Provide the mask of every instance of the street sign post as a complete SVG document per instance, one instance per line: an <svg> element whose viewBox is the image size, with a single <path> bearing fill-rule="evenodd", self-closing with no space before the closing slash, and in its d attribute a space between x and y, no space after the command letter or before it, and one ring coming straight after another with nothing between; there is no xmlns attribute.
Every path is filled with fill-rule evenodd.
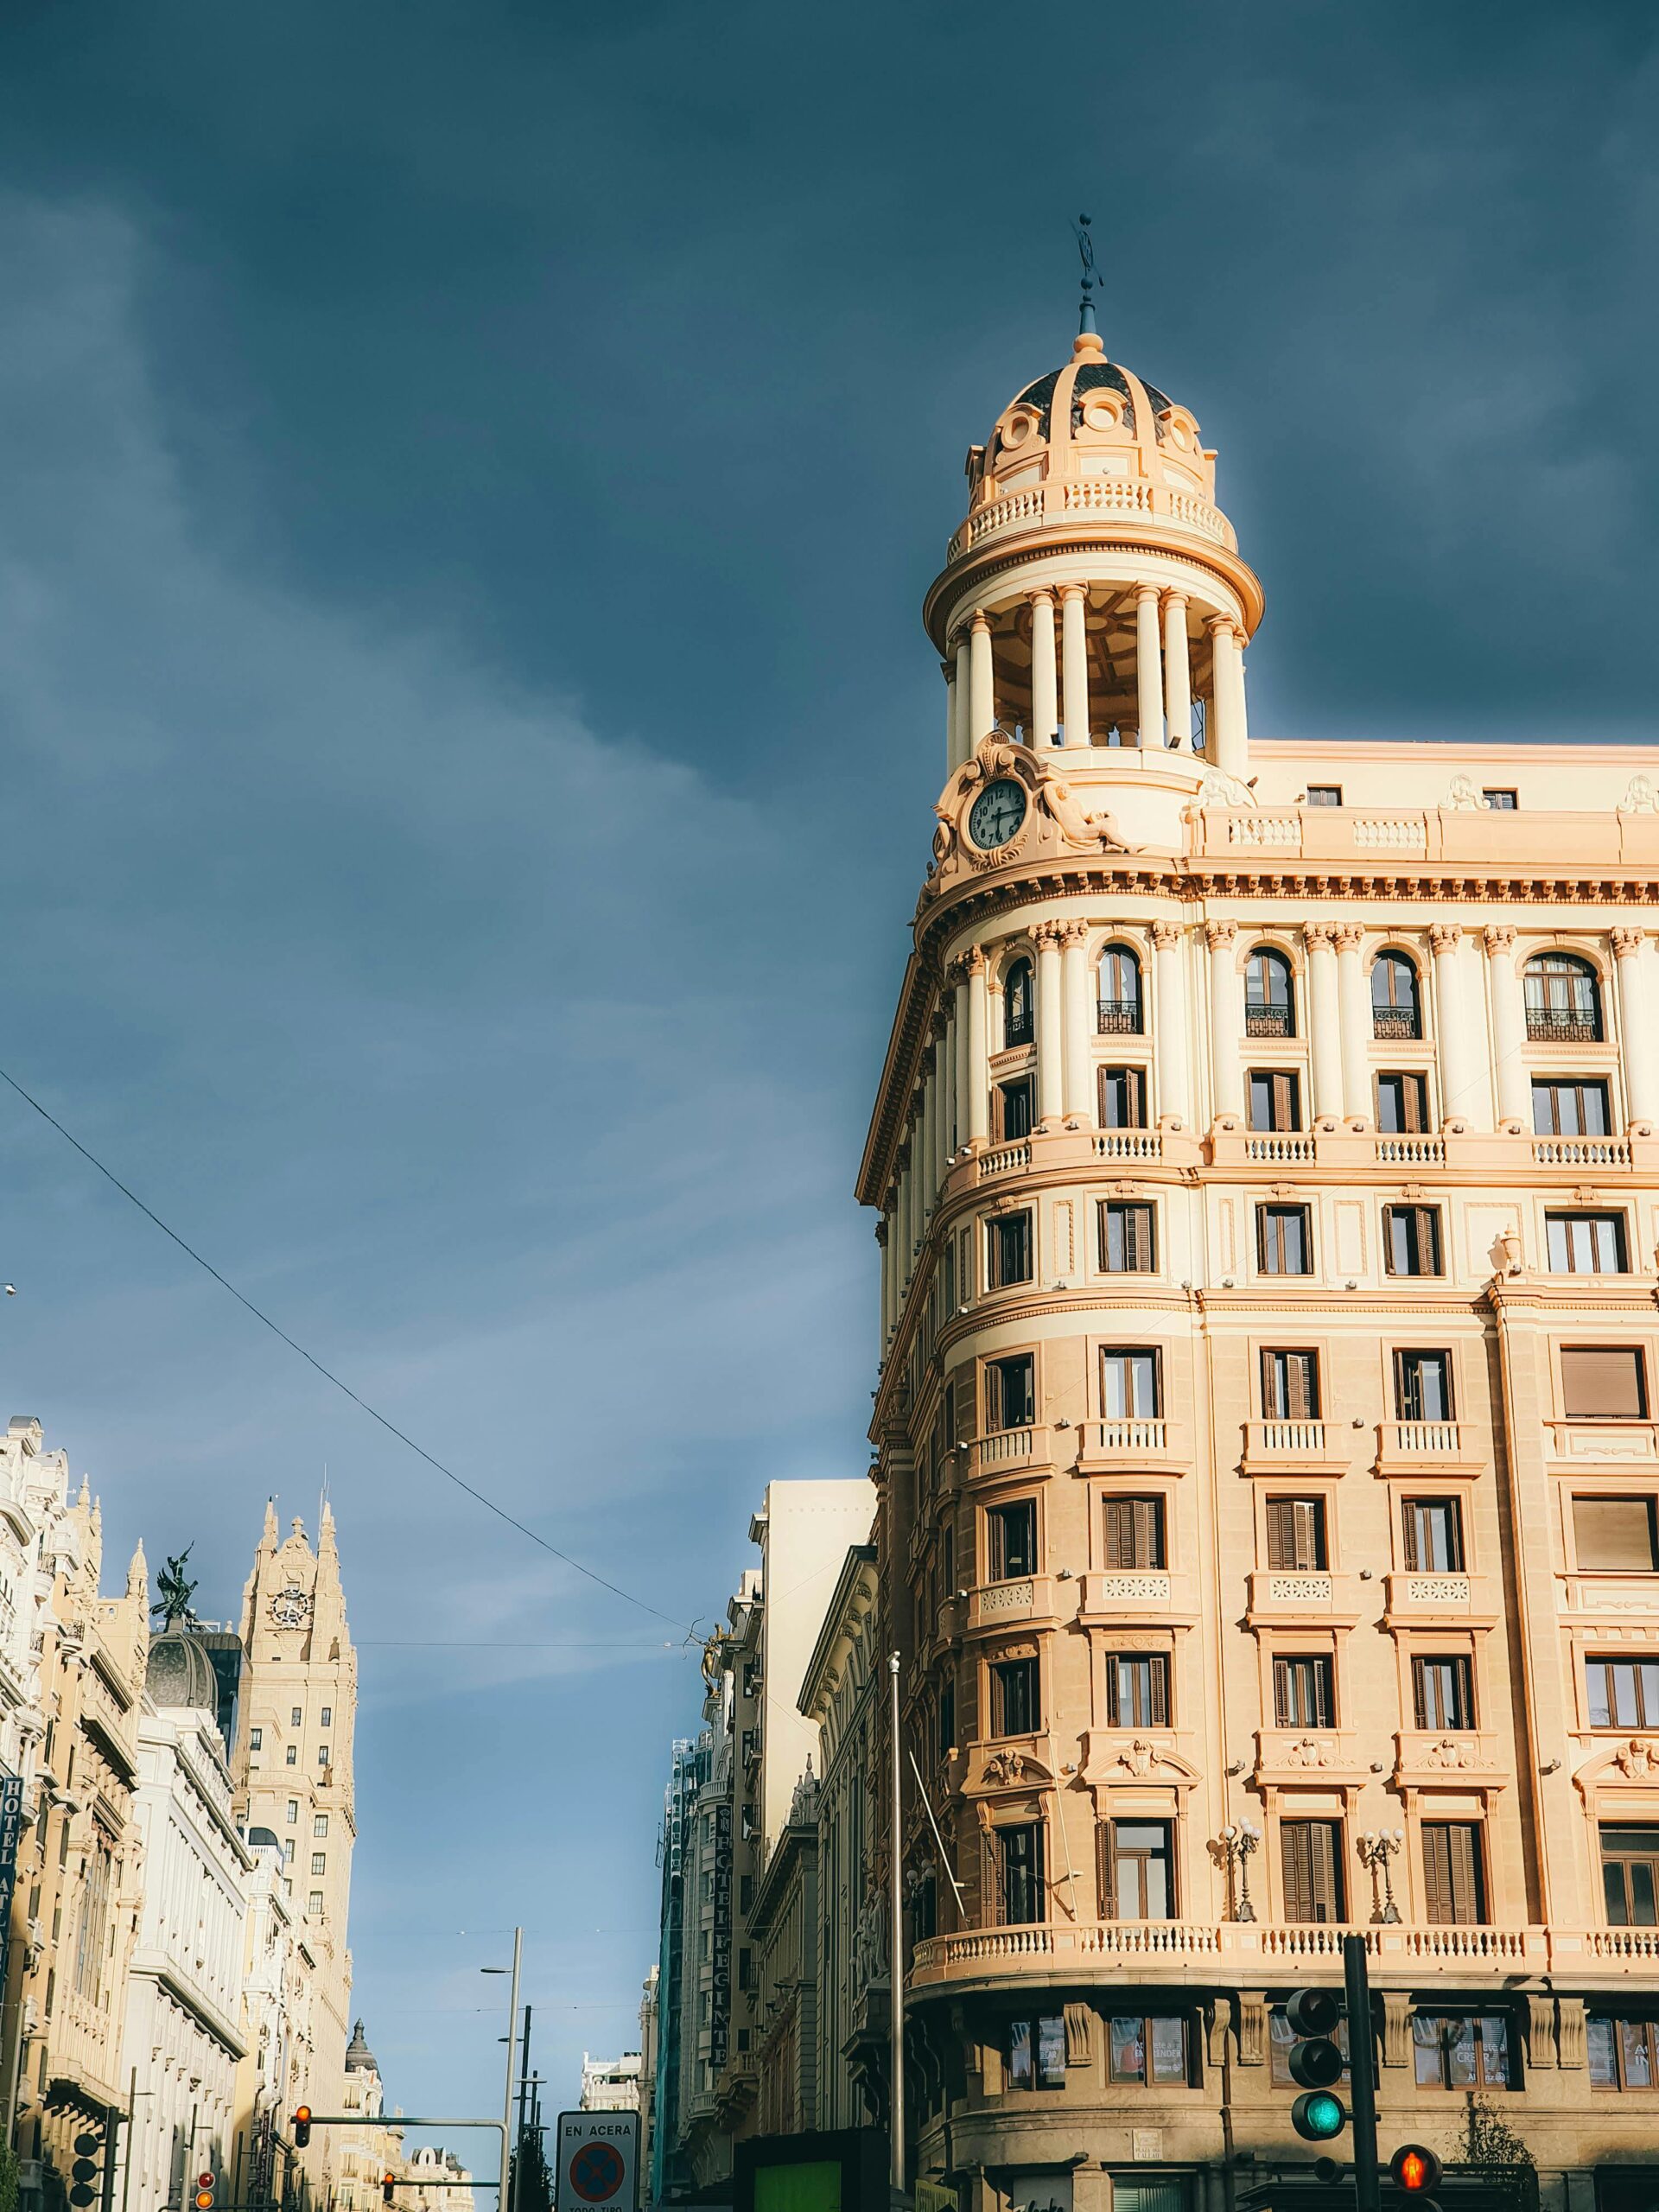
<svg viewBox="0 0 1659 2212"><path fill-rule="evenodd" d="M639 2117L636 2112L561 2112L557 2120L556 2172L556 2212L638 2212L638 2183Z"/></svg>

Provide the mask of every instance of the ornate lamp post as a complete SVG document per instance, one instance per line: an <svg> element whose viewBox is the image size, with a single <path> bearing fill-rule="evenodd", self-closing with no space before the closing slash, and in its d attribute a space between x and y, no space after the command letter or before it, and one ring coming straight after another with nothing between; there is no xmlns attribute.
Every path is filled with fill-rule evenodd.
<svg viewBox="0 0 1659 2212"><path fill-rule="evenodd" d="M1247 1820L1238 1824L1230 1824L1222 1830L1222 1842L1230 1877L1236 1876L1236 1891L1233 1917L1236 1923L1253 1923L1257 1916L1249 1892L1248 1861L1250 1856L1261 1846L1262 1832Z"/></svg>
<svg viewBox="0 0 1659 2212"><path fill-rule="evenodd" d="M1373 1923L1397 1925L1402 1918L1392 1889L1390 1860L1404 1847L1403 1831L1397 1829L1362 1833L1356 1840L1359 1857L1372 1876L1374 1901ZM1384 1892L1380 1906L1376 1904L1376 1878L1380 1868Z"/></svg>

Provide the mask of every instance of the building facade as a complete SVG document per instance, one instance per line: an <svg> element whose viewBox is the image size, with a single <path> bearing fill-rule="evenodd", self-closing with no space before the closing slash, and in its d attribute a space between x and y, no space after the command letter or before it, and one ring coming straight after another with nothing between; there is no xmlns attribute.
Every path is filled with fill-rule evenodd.
<svg viewBox="0 0 1659 2212"><path fill-rule="evenodd" d="M209 1654L187 1630L172 1630L152 1639L137 1730L138 1777L132 1810L143 1866L139 1927L129 1971L121 2061L134 2101L126 2145L124 2192L132 2212L154 2212L187 2201L195 2175L209 2171L227 2181L233 2169L237 2071L245 2051L242 1997L251 1853L232 1823L227 1750L217 1722L218 1686Z"/></svg>
<svg viewBox="0 0 1659 2212"><path fill-rule="evenodd" d="M344 2058L341 2101L337 2109L353 2117L351 2125L336 2130L339 2139L334 2201L341 2212L370 2212L370 2207L384 2202L383 2188L387 2175L397 2180L404 2174L403 2130L386 2114L383 2082L375 2059L366 2042L364 2021L357 2019ZM442 2185L435 2171L434 2186Z"/></svg>
<svg viewBox="0 0 1659 2212"><path fill-rule="evenodd" d="M859 1183L882 1249L877 1544L912 1745L931 1801L904 1796L914 2170L976 2212L1038 2202L1097 2212L1294 2203L1313 2154L1291 2132L1282 2003L1297 1985L1334 1979L1340 1932L1363 1930L1371 1954L1383 2136L1454 2150L1469 2090L1497 2107L1529 2147L1557 2206L1650 2206L1659 2157L1659 967L1651 912L1659 851L1659 747L1266 741L1249 736L1243 652L1263 611L1191 412L1109 359L1086 328L1068 362L1022 390L969 456L969 506L924 610L944 676L946 751L933 848Z"/></svg>
<svg viewBox="0 0 1659 2212"><path fill-rule="evenodd" d="M289 2200L287 2118L301 2098L302 2056L311 2049L312 1963L304 1951L302 1929L294 1906L287 1854L278 1835L268 1827L254 1827L245 1833L250 1856L240 2012L244 2050L237 2080L234 2202L268 2208Z"/></svg>
<svg viewBox="0 0 1659 2212"><path fill-rule="evenodd" d="M343 2110L352 1973L347 1933L352 1863L356 1832L353 1761L357 1669L347 1621L332 1515L325 1504L314 1552L297 1518L283 1540L270 1505L245 1593L240 1622L242 1659L232 1765L236 1821L248 1838L276 1837L284 1854L283 1901L297 1925L293 1955L308 1985L288 2020L289 2107L303 2101L320 2112ZM323 2202L335 2188L336 2131L320 2128L296 2160L310 2200Z"/></svg>
<svg viewBox="0 0 1659 2212"><path fill-rule="evenodd" d="M613 2060L594 2059L583 2051L578 2108L582 2111L640 2111L643 2053L626 2053Z"/></svg>

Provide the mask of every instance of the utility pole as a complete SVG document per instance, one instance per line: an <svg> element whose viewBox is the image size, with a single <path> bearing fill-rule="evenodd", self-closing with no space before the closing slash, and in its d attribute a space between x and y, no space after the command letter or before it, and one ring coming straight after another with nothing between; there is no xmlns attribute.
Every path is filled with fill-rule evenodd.
<svg viewBox="0 0 1659 2212"><path fill-rule="evenodd" d="M1377 2151L1375 2054L1365 1937L1349 1934L1342 1938L1348 2033L1356 2212L1381 2212L1381 2194Z"/></svg>
<svg viewBox="0 0 1659 2212"><path fill-rule="evenodd" d="M519 1982L523 1928L515 1926L511 1976L505 2095L504 2099L499 2204L504 2212L509 2208L512 2165L512 2130L514 2088L517 2069L516 2031L518 2021Z"/></svg>
<svg viewBox="0 0 1659 2212"><path fill-rule="evenodd" d="M893 2190L902 2196L906 2181L904 2037L904 2003L900 1717L899 1713L899 1654L895 1649L889 1657L892 1788L890 1853L891 1976L890 2137Z"/></svg>
<svg viewBox="0 0 1659 2212"><path fill-rule="evenodd" d="M532 2007L528 2003L524 2006L518 2107L518 2135L522 2138L526 2126L530 2074L530 2049Z"/></svg>

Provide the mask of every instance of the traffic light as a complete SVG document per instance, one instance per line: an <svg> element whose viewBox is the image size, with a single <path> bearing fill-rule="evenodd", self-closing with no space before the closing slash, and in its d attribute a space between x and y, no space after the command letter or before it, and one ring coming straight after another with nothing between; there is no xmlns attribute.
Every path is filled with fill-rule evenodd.
<svg viewBox="0 0 1659 2212"><path fill-rule="evenodd" d="M1440 2212L1438 2204L1431 2194L1442 2178L1442 2162L1433 2152L1420 2145L1408 2144L1396 2150L1389 2162L1389 2173L1393 2185L1424 2212Z"/></svg>
<svg viewBox="0 0 1659 2212"><path fill-rule="evenodd" d="M212 2212L215 2201L215 2178L212 2171L203 2171L197 2174L194 2202L196 2212Z"/></svg>
<svg viewBox="0 0 1659 2212"><path fill-rule="evenodd" d="M74 2159L71 2170L72 2186L68 2192L69 2202L79 2212L97 2202L100 2173L99 2156L104 2147L103 2137L92 2132L85 2132L73 2138Z"/></svg>
<svg viewBox="0 0 1659 2212"><path fill-rule="evenodd" d="M383 2173L382 2186L383 2202L391 2206L395 2202L394 2177L391 2171Z"/></svg>
<svg viewBox="0 0 1659 2212"><path fill-rule="evenodd" d="M1291 2122L1298 2134L1306 2140L1327 2143L1341 2134L1348 2121L1348 2109L1332 2087L1341 2079L1346 2062L1333 2036L1341 2015L1336 1993L1324 1988L1295 1992L1287 2005L1287 2022L1295 2038L1288 2060L1292 2077L1303 2091L1292 2104Z"/></svg>
<svg viewBox="0 0 1659 2212"><path fill-rule="evenodd" d="M296 2107L292 2118L294 2148L303 2149L308 2145L311 2136L311 2109L308 2105L302 2104Z"/></svg>

